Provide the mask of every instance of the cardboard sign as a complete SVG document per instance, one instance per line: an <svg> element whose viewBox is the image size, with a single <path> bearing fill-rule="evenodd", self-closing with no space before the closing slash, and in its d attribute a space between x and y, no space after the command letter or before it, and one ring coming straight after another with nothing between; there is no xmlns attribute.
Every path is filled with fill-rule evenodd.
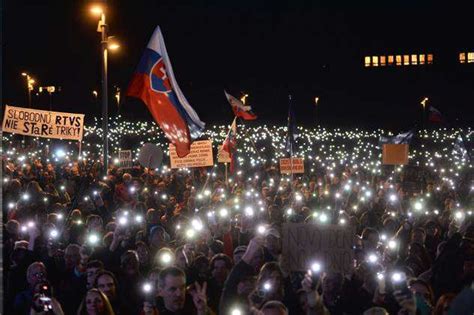
<svg viewBox="0 0 474 315"><path fill-rule="evenodd" d="M209 140L202 140L200 141L196 141L191 144L190 153L186 157L182 158L178 158L176 151L175 146L171 144L169 145L170 159L171 169L180 168L185 168L200 167L213 166L213 161L212 142Z"/></svg>
<svg viewBox="0 0 474 315"><path fill-rule="evenodd" d="M304 159L302 158L284 158L280 159L280 170L281 174L300 173L304 173Z"/></svg>
<svg viewBox="0 0 474 315"><path fill-rule="evenodd" d="M282 257L284 257L284 265L291 271L304 271L308 270L312 262L317 261L321 262L325 271L333 271L345 273L349 273L352 269L353 263L353 241L355 230L349 226L316 224L310 223L287 223L283 225L282 242Z"/></svg>
<svg viewBox="0 0 474 315"><path fill-rule="evenodd" d="M75 140L81 141L83 136L84 114L78 114L59 112L48 111L17 107L7 105L5 110L3 122L3 131L18 134L36 137Z"/></svg>
<svg viewBox="0 0 474 315"><path fill-rule="evenodd" d="M383 144L382 163L385 165L404 165L408 164L408 160L409 144Z"/></svg>
<svg viewBox="0 0 474 315"><path fill-rule="evenodd" d="M221 144L218 149L218 155L217 153L218 162L221 163L231 163L231 159L230 154L222 149L223 146Z"/></svg>
<svg viewBox="0 0 474 315"><path fill-rule="evenodd" d="M131 150L120 150L119 153L119 166L123 168L131 168L132 166L132 154Z"/></svg>

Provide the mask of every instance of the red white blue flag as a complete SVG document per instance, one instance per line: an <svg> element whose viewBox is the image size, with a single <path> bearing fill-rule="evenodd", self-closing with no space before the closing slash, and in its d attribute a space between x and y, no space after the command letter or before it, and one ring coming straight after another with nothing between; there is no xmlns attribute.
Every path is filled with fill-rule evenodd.
<svg viewBox="0 0 474 315"><path fill-rule="evenodd" d="M245 120L255 120L257 117L252 111L251 107L249 106L244 105L241 101L224 91L227 99L231 106L235 116L241 118Z"/></svg>
<svg viewBox="0 0 474 315"><path fill-rule="evenodd" d="M432 106L430 106L428 110L429 110L429 115L428 119L430 122L437 123L442 123L444 120L442 115L440 111Z"/></svg>
<svg viewBox="0 0 474 315"><path fill-rule="evenodd" d="M157 26L144 52L137 68L133 76L127 92L127 96L135 97L140 99L145 103L153 117L165 134L169 141L175 145L177 154L180 158L186 156L190 151L190 147L192 140L198 138L203 130L205 125L200 119L183 94L176 81L170 61L166 49L163 36L159 26Z"/></svg>

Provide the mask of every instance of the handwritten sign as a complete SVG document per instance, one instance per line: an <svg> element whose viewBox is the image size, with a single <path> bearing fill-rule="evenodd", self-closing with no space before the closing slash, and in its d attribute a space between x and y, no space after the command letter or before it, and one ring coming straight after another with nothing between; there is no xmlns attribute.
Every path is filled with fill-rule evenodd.
<svg viewBox="0 0 474 315"><path fill-rule="evenodd" d="M409 144L383 144L382 161L384 165L404 165L408 164L408 158Z"/></svg>
<svg viewBox="0 0 474 315"><path fill-rule="evenodd" d="M119 153L119 166L123 168L131 168L132 166L132 154L131 150L120 150Z"/></svg>
<svg viewBox="0 0 474 315"><path fill-rule="evenodd" d="M280 170L281 174L300 173L304 173L304 159L302 158L284 158L280 159Z"/></svg>
<svg viewBox="0 0 474 315"><path fill-rule="evenodd" d="M218 149L218 155L217 153L218 162L221 163L231 163L231 158L229 152L223 150L222 147L224 146L220 145Z"/></svg>
<svg viewBox="0 0 474 315"><path fill-rule="evenodd" d="M282 255L285 259L284 263L290 271L306 271L313 261L320 261L325 271L333 271L347 273L351 271L353 264L353 252L352 247L355 230L349 226L331 225L320 225L308 223L288 223L283 225L282 242L283 250Z"/></svg>
<svg viewBox="0 0 474 315"><path fill-rule="evenodd" d="M191 144L190 153L186 157L182 158L178 158L176 151L175 146L171 144L169 145L170 159L171 169L180 168L187 168L200 167L213 166L213 161L212 142L209 140L202 140L200 141L196 141Z"/></svg>
<svg viewBox="0 0 474 315"><path fill-rule="evenodd" d="M48 111L25 108L9 106L7 105L5 110L3 122L3 131L13 133L30 136L37 137L61 139L76 140L81 141L83 136L84 114L79 114L59 112Z"/></svg>

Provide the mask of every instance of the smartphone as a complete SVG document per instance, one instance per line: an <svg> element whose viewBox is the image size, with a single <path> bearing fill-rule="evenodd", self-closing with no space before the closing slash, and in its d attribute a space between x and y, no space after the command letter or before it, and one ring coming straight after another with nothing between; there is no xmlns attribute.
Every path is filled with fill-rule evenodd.
<svg viewBox="0 0 474 315"><path fill-rule="evenodd" d="M399 291L401 295L407 296L411 296L413 294L412 293L408 287L406 274L403 272L393 272L391 276L391 282L392 290L393 288L392 294L397 291Z"/></svg>
<svg viewBox="0 0 474 315"><path fill-rule="evenodd" d="M52 310L52 303L51 298L46 296L43 296L39 298L40 302L41 306L42 305L44 313L45 312L50 312L48 311Z"/></svg>

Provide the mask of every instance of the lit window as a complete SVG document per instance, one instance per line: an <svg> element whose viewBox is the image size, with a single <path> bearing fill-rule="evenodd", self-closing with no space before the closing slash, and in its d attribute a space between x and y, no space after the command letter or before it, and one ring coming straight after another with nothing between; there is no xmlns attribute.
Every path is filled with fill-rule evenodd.
<svg viewBox="0 0 474 315"><path fill-rule="evenodd" d="M380 56L380 64L381 66L385 66L386 64L386 56Z"/></svg>
<svg viewBox="0 0 474 315"><path fill-rule="evenodd" d="M413 65L417 65L418 63L417 55L416 54L412 54L411 57L411 64Z"/></svg>
<svg viewBox="0 0 474 315"><path fill-rule="evenodd" d="M365 67L370 67L371 63L371 58L370 56L366 56L364 60L365 60Z"/></svg>
<svg viewBox="0 0 474 315"><path fill-rule="evenodd" d="M469 63L473 63L474 61L474 52L468 52L468 56L467 61Z"/></svg>
<svg viewBox="0 0 474 315"><path fill-rule="evenodd" d="M423 54L421 54L417 57L419 57L419 63L420 65L424 65L425 63L425 55Z"/></svg>
<svg viewBox="0 0 474 315"><path fill-rule="evenodd" d="M378 67L379 63L378 58L379 60L378 56L372 56L372 64L374 67Z"/></svg>
<svg viewBox="0 0 474 315"><path fill-rule="evenodd" d="M403 58L403 64L405 65L409 65L410 63L410 56L408 55L404 55Z"/></svg>
<svg viewBox="0 0 474 315"><path fill-rule="evenodd" d="M433 64L433 54L428 54L427 57L427 64Z"/></svg>
<svg viewBox="0 0 474 315"><path fill-rule="evenodd" d="M388 65L393 65L394 61L394 57L395 56L391 55L389 56L388 57Z"/></svg>
<svg viewBox="0 0 474 315"><path fill-rule="evenodd" d="M465 63L466 61L466 54L464 53L459 53L459 62L461 63Z"/></svg>
<svg viewBox="0 0 474 315"><path fill-rule="evenodd" d="M402 65L402 56L400 55L396 55L396 65L398 66Z"/></svg>

